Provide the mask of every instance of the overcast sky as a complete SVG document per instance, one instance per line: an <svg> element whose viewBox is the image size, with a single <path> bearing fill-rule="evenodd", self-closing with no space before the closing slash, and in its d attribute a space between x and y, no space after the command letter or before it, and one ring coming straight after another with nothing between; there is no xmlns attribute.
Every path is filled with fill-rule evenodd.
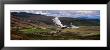
<svg viewBox="0 0 110 50"><path fill-rule="evenodd" d="M61 17L70 17L74 18L81 17L94 18L100 18L100 10L11 10L12 13L13 11L16 12L26 12L30 13L39 14L50 16Z"/></svg>

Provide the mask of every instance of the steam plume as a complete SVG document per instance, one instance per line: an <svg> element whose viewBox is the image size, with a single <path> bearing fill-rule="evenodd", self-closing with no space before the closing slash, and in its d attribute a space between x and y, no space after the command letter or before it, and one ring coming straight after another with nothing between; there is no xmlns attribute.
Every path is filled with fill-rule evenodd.
<svg viewBox="0 0 110 50"><path fill-rule="evenodd" d="M54 23L60 27L66 27L64 26L63 25L59 19L58 17L54 17L56 18L52 19Z"/></svg>

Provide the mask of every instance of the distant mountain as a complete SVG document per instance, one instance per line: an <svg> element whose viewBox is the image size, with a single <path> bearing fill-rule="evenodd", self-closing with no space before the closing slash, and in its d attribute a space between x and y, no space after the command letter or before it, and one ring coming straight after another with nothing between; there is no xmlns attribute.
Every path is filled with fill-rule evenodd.
<svg viewBox="0 0 110 50"><path fill-rule="evenodd" d="M100 17L92 16L90 17L84 16L80 17L77 18L81 19L95 19L100 20Z"/></svg>
<svg viewBox="0 0 110 50"><path fill-rule="evenodd" d="M69 25L71 23L75 24L73 25L82 26L96 26L100 25L100 21L97 19L84 19L74 18L62 17L59 19L61 20L63 24Z"/></svg>
<svg viewBox="0 0 110 50"><path fill-rule="evenodd" d="M42 26L49 25L54 25L53 21L51 20L55 17L51 16L47 16L39 14L28 13L24 12L11 12L11 16L13 19L12 15L13 16L15 17L13 18L18 18L16 17L21 18L16 20L22 21L27 23L31 23L35 25L44 25ZM74 25L81 26L99 26L100 24L100 19L93 19L81 18L77 18L63 17L59 17L59 18L61 21L63 25L70 25L70 23L73 23Z"/></svg>

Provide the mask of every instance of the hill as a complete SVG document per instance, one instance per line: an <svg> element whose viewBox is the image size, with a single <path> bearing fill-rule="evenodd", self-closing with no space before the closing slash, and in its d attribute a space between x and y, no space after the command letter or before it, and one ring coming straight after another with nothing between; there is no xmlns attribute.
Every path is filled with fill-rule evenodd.
<svg viewBox="0 0 110 50"><path fill-rule="evenodd" d="M23 21L28 22L35 24L39 25L37 24L42 23L49 25L54 25L53 21L51 20L55 17L51 16L47 16L39 14L35 14L23 12L18 12L20 13L15 12L11 12L11 15L14 16L21 18ZM75 18L63 17L59 17L59 18L61 21L63 25L69 25L71 23L75 24L73 25L82 26L99 26L100 24L100 20L98 19L91 19L79 18Z"/></svg>

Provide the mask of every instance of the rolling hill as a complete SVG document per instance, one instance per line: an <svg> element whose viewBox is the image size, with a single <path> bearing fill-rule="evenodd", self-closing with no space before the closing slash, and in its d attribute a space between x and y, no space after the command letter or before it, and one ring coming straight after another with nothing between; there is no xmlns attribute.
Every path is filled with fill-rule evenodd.
<svg viewBox="0 0 110 50"><path fill-rule="evenodd" d="M21 18L22 19L21 21L27 22L27 23L32 23L37 25L39 25L40 23L43 23L47 25L54 25L54 24L52 20L54 18L53 16L45 16L45 15L41 15L41 14L32 14L33 13L19 12L19 13L18 12L11 12L11 16L15 16L14 18ZM86 19L86 18L69 18L69 17L59 17L60 20L60 19L63 25L69 25L70 23L73 23L74 25L77 25L77 26L99 26L100 25L100 20L99 19ZM13 17L12 17L13 18ZM20 21L20 20L19 21Z"/></svg>

